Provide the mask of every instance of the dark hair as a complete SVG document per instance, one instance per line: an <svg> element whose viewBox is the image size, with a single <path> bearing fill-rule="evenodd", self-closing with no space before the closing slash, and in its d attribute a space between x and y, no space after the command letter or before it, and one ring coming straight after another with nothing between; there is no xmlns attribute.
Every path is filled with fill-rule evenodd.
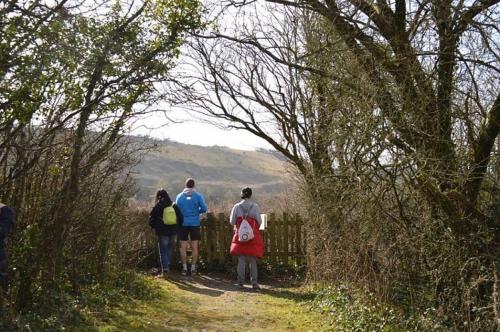
<svg viewBox="0 0 500 332"><path fill-rule="evenodd" d="M160 201L166 201L167 203L171 202L171 198L170 198L168 193L167 191L163 189L159 189L156 194L156 199Z"/></svg>
<svg viewBox="0 0 500 332"><path fill-rule="evenodd" d="M186 188L193 188L195 186L195 182L194 179L190 178L188 178L185 183Z"/></svg>
<svg viewBox="0 0 500 332"><path fill-rule="evenodd" d="M252 189L248 187L246 187L241 190L241 197L242 199L251 198L252 194Z"/></svg>

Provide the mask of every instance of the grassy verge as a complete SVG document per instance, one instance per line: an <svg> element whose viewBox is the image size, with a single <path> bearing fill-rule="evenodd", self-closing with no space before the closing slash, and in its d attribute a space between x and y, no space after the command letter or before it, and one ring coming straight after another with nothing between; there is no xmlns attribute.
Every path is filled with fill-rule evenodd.
<svg viewBox="0 0 500 332"><path fill-rule="evenodd" d="M133 301L158 298L160 295L150 280L131 271L119 274L104 284L97 281L90 282L82 286L77 295L68 292L61 294L53 294L51 301L54 304L50 307L34 303L32 308L21 313L16 313L7 305L0 311L0 331L97 331L96 322L109 316L118 308Z"/></svg>
<svg viewBox="0 0 500 332"><path fill-rule="evenodd" d="M309 291L314 296L312 300L308 302L308 306L313 310L321 313L324 319L328 321L332 331L442 331L448 330L442 325L434 321L430 312L420 315L410 315L406 314L401 310L389 304L382 302L378 299L372 293L343 285L336 286L316 285L311 287Z"/></svg>

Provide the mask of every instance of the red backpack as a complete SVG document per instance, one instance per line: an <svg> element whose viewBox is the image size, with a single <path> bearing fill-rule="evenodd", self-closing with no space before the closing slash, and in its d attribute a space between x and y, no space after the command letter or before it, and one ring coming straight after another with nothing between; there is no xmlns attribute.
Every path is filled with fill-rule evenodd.
<svg viewBox="0 0 500 332"><path fill-rule="evenodd" d="M264 243L259 229L259 225L257 221L253 218L247 216L245 217L238 217L236 221L236 229L233 236L231 243L230 250L230 254L235 256L244 255L253 256L259 258L264 257ZM252 228L254 237L248 241L239 241L238 236L238 231L243 220L245 220L249 223Z"/></svg>

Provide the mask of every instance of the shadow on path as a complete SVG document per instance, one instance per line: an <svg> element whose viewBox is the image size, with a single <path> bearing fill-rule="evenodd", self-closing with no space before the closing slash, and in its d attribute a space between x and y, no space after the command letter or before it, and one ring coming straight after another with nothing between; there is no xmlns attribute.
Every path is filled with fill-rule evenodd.
<svg viewBox="0 0 500 332"><path fill-rule="evenodd" d="M315 294L311 293L295 292L284 289L272 287L268 287L270 288L262 288L262 293L265 294L278 298L282 298L295 301L296 302L304 302L312 300L315 298Z"/></svg>
<svg viewBox="0 0 500 332"><path fill-rule="evenodd" d="M216 290L218 289L212 289L215 287L208 287L196 281L191 278L184 278L186 277L181 278L169 276L168 281L175 285L179 288L183 290L192 292L213 297L217 297L223 295L225 291ZM198 287L201 285L203 287Z"/></svg>
<svg viewBox="0 0 500 332"><path fill-rule="evenodd" d="M236 285L235 281L226 278L211 274L207 275L198 275L193 277L189 276L183 276L177 273L173 273L168 276L168 281L183 290L214 297L220 296L227 292L241 291L255 293L260 293L274 297L281 298L298 302L304 302L314 299L315 294L296 291L296 285L292 285L289 283L273 280L266 280L266 284L261 284L261 290L256 292L249 287L241 289Z"/></svg>

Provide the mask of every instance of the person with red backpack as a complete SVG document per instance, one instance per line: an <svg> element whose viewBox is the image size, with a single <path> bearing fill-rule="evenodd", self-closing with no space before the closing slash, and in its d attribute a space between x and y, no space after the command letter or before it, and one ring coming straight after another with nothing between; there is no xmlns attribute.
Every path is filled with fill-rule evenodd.
<svg viewBox="0 0 500 332"><path fill-rule="evenodd" d="M241 194L241 201L232 208L230 219L230 224L235 226L235 232L233 236L230 248L230 254L238 257L237 274L238 272L238 285L241 289L244 287L246 267L247 263L250 267L250 281L254 290L260 289L258 282L257 259L263 257L264 253L264 244L259 229L260 224L262 223L259 206L250 199L252 196L252 189L248 187L242 189Z"/></svg>
<svg viewBox="0 0 500 332"><path fill-rule="evenodd" d="M149 224L155 231L158 237L158 242L160 261L162 273L165 278L168 274L173 250L175 244L178 227L182 226L183 222L183 216L178 206L174 203L172 201L167 191L161 188L156 194L156 203L151 212L149 218Z"/></svg>

